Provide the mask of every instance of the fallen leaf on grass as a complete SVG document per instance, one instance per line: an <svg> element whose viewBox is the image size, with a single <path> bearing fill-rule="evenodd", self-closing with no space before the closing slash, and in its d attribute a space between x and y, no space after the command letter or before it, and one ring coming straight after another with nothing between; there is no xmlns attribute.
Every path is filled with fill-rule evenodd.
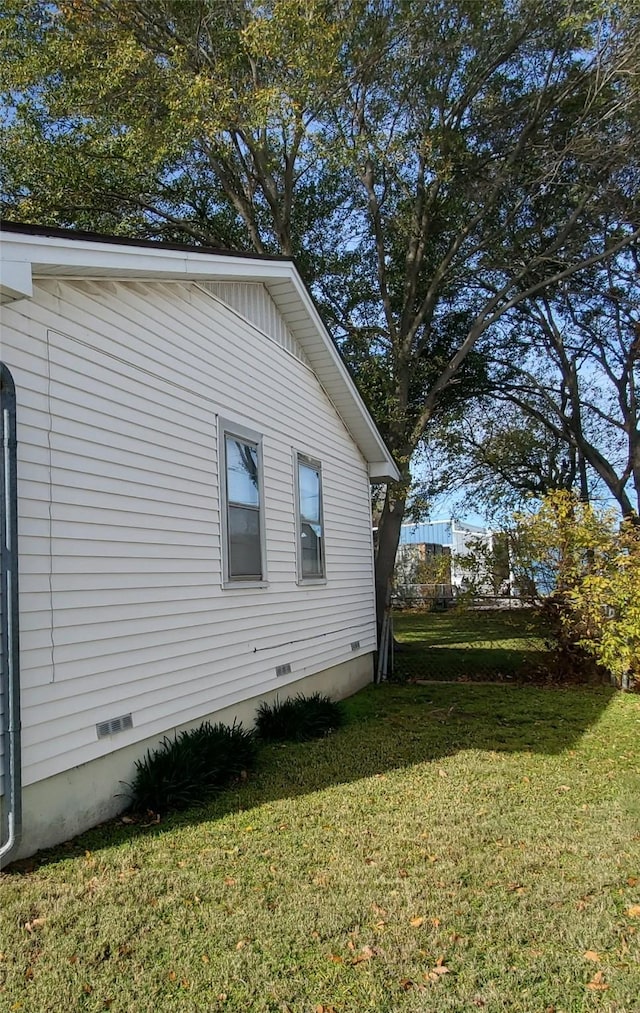
<svg viewBox="0 0 640 1013"><path fill-rule="evenodd" d="M441 767L438 771L438 775L442 778L447 778L448 776L447 772L443 769Z"/></svg>
<svg viewBox="0 0 640 1013"><path fill-rule="evenodd" d="M340 956L336 954L329 954L328 959L332 962L336 963L337 964L342 964L344 963L344 959Z"/></svg>
<svg viewBox="0 0 640 1013"><path fill-rule="evenodd" d="M45 924L46 919L42 918L35 918L25 923L24 927L27 932L32 933L38 928L44 924Z"/></svg>
<svg viewBox="0 0 640 1013"><path fill-rule="evenodd" d="M592 950L588 950L583 953L583 958L589 961L596 962L600 962L601 958L600 954L596 951Z"/></svg>
<svg viewBox="0 0 640 1013"><path fill-rule="evenodd" d="M596 974L586 986L589 989L593 991L603 991L608 990L610 986L605 981L603 972L599 971Z"/></svg>
<svg viewBox="0 0 640 1013"><path fill-rule="evenodd" d="M450 973L450 969L444 964L444 957L439 957L436 962L435 966L430 971L426 973L425 977L432 982L437 982L443 976Z"/></svg>
<svg viewBox="0 0 640 1013"><path fill-rule="evenodd" d="M635 918L640 918L640 904L634 904L628 908L626 913L628 917Z"/></svg>
<svg viewBox="0 0 640 1013"><path fill-rule="evenodd" d="M351 961L351 965L356 965L369 960L374 956L375 956L378 951L366 944L362 949L360 953L355 956Z"/></svg>
<svg viewBox="0 0 640 1013"><path fill-rule="evenodd" d="M420 992L425 992L425 986L408 978L400 979L399 985L402 990L407 991L414 989Z"/></svg>
<svg viewBox="0 0 640 1013"><path fill-rule="evenodd" d="M225 886L234 886L237 884L237 880L234 878L230 876L226 876L223 881Z"/></svg>
<svg viewBox="0 0 640 1013"><path fill-rule="evenodd" d="M417 916L410 919L411 926L416 927L420 927L424 922L424 917Z"/></svg>

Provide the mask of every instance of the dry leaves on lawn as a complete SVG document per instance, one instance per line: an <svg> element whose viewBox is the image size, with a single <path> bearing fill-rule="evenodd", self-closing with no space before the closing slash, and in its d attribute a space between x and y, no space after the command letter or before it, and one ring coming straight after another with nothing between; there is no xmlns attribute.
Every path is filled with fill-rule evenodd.
<svg viewBox="0 0 640 1013"><path fill-rule="evenodd" d="M610 986L605 981L604 975L602 971L598 971L586 986L589 989L593 991L603 991L608 990Z"/></svg>

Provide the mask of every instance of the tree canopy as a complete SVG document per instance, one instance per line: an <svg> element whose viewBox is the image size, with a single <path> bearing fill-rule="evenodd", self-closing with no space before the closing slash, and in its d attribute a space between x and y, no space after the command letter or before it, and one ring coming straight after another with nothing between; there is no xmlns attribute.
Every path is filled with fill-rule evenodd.
<svg viewBox="0 0 640 1013"><path fill-rule="evenodd" d="M411 456L436 412L449 411L488 381L479 343L509 312L611 258L638 237L638 15L634 3L601 6L576 0L485 0L266 0L139 0L132 4L111 0L6 0L1 54L5 64L4 213L10 218L295 256L402 469L403 481L389 489L378 529L378 604L382 605L393 563L409 484Z"/></svg>

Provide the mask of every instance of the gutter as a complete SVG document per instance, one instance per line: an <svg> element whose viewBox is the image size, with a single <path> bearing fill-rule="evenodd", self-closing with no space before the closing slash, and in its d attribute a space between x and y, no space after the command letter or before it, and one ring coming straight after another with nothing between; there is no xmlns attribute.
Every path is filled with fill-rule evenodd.
<svg viewBox="0 0 640 1013"><path fill-rule="evenodd" d="M6 840L0 840L0 869L9 862L20 844L22 833L21 734L20 707L19 628L17 508L17 467L16 398L14 381L7 367L0 361L0 429L2 436L0 467L0 500L2 508L2 529L0 533L0 573L2 581L2 614L0 618L1 655L0 692L4 703L0 731L4 744L4 773L5 791L3 803L6 814L0 834L6 833Z"/></svg>

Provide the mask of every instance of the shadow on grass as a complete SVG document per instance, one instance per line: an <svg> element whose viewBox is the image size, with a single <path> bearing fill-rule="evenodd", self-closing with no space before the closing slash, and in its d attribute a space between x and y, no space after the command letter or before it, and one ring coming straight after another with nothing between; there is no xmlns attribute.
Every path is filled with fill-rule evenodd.
<svg viewBox="0 0 640 1013"><path fill-rule="evenodd" d="M442 678L479 680L493 678L527 682L544 671L550 672L553 667L552 655L545 643L545 629L539 618L529 610L476 612L463 609L444 614L419 612L396 614L393 628L400 646L395 661L395 675L400 679L416 678L435 679Z"/></svg>
<svg viewBox="0 0 640 1013"><path fill-rule="evenodd" d="M616 692L608 688L547 690L533 687L457 684L420 686L387 684L371 686L346 701L347 725L327 738L301 744L265 745L260 749L257 771L248 781L211 799L202 807L168 815L159 824L149 823L149 819L126 825L119 819L106 823L63 845L14 864L5 872L23 874L50 863L125 844L139 836L156 837L187 825L195 825L274 801L296 797L425 762L439 760L463 750L556 755L574 747L584 733L597 722Z"/></svg>

